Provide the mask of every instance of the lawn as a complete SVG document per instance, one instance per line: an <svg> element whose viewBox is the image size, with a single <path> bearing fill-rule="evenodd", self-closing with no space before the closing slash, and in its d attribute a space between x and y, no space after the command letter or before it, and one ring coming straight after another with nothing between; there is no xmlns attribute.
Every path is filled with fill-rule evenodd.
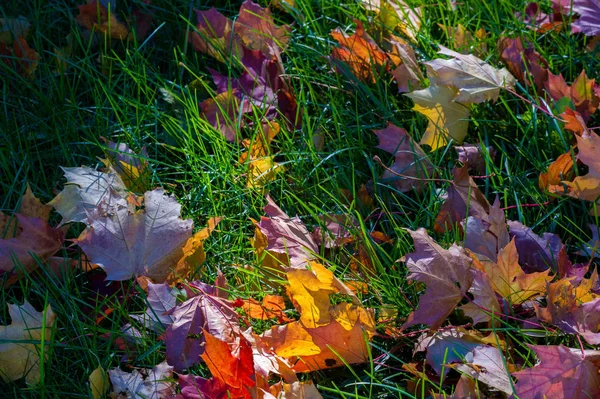
<svg viewBox="0 0 600 399"><path fill-rule="evenodd" d="M0 73L3 93L0 114L0 278L0 396L10 398L389 398L600 398L600 286L595 261L598 251L600 176L598 124L600 6L596 0L515 1L283 0L264 1L102 0L7 1L0 8Z"/></svg>

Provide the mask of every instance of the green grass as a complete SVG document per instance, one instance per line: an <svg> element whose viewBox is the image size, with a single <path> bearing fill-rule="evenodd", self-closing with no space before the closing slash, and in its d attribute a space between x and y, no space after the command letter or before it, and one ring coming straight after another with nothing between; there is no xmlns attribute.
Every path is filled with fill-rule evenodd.
<svg viewBox="0 0 600 399"><path fill-rule="evenodd" d="M101 137L127 143L136 150L146 146L154 184L173 192L184 207L184 213L200 229L210 216L226 216L206 245L207 259L198 278L211 283L219 268L229 277L232 297L259 298L270 289L260 284L260 273L254 274L236 266L259 263L249 242L254 229L250 218L261 218L265 191L290 215L299 215L307 225L317 224L319 214L350 212L360 221L360 236L378 229L394 238L393 243L379 246L369 241L368 251L377 273L369 277L369 293L362 298L365 304L378 309L385 305L397 308L399 324L412 310L422 289L407 283L404 265L395 261L412 250L412 242L404 229L426 228L431 231L448 183L430 182L422 192L401 193L385 183L374 184L374 210L345 202L342 189L355 193L384 170L372 159L376 154L389 163L393 157L375 148L378 142L372 131L393 122L419 140L427 121L411 109L412 101L398 94L395 83L383 72L375 84L364 84L347 74L333 72L327 58L335 44L328 32L338 27L353 33L353 18L367 22L370 15L356 2L331 0L298 0L295 13L274 12L279 23L293 23L292 38L282 60L302 112L303 127L296 131L283 127L274 144L278 160L286 171L262 190L246 187L245 168L236 162L244 148L227 141L198 116L198 102L209 96L213 88L207 66L235 76L242 71L195 52L185 41L192 6L203 9L212 5L208 2L153 0L149 8L155 11L153 30L145 42L113 42L103 47L85 35L74 20L79 1L54 0L10 3L0 9L4 17L26 16L33 26L28 41L40 54L39 68L32 79L20 77L9 64L0 63L3 96L0 102L0 209L9 213L16 209L28 183L43 202L51 200L64 183L60 166L98 166L105 153ZM498 195L509 219L521 221L539 233L555 232L574 250L588 240L588 203L560 197L544 205L550 198L538 188L537 178L552 160L570 148L569 134L543 112L532 112L532 104L505 92L497 102L474 105L467 142L482 142L497 149L495 160L488 159L486 177L475 180L490 202ZM0 383L0 395L17 398L88 397L87 376L97 367L117 367L124 352L115 350L114 341L125 336L120 327L131 321L130 315L145 309L142 296L126 307L118 305L134 287L132 282L113 283L96 297L87 274L76 269L60 279L43 271L27 276L1 293L0 320L7 321L6 303L22 303L25 298L39 308L49 303L57 316L41 385L28 388L24 382ZM597 77L599 57L585 49L585 38L569 35L568 22L560 33L536 34L514 16L526 3L518 0L463 1L456 11L450 11L444 1L425 0L423 26L413 46L420 61L436 58L437 44L449 45L448 37L438 24L463 25L471 31L486 28L488 50L481 58L500 67L496 43L501 34L528 38L549 62L552 73L561 73L571 82L584 67L590 77ZM408 393L410 376L401 366L412 361L413 338L386 339L379 337L372 342L372 363L316 372L310 376L325 397L363 398L374 397L426 398L429 394L421 381L415 394ZM133 365L151 367L164 359L164 344L153 334L144 335L126 361ZM512 341L576 345L574 338L549 333L541 340L515 323L505 323L500 326ZM429 154L440 179L451 179L457 155L451 146ZM329 255L329 264L344 279L365 278L349 271L346 253ZM56 74L56 49L72 44L66 74ZM217 2L222 14L236 16L239 2ZM105 307L116 309L99 324L90 315ZM165 101L159 89L166 88L178 98L174 106ZM444 246L456 240L455 232L434 238ZM535 103L536 93L518 86L517 93ZM312 143L316 136L325 137L322 150ZM75 239L81 228L72 227L67 237ZM243 135L253 139L257 132L244 128ZM67 249L63 253L77 259L77 250ZM118 7L141 1L122 1ZM434 379L428 387L441 387ZM524 204L540 204L536 207L520 207ZM597 116L588 125L597 126Z"/></svg>

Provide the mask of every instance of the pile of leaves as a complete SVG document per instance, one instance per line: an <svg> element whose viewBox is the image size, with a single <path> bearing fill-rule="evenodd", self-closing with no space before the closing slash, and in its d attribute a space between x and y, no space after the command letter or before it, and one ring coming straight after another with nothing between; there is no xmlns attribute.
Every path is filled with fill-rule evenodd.
<svg viewBox="0 0 600 399"><path fill-rule="evenodd" d="M348 202L373 208L373 187L384 182L400 193L419 193L432 185L444 193L444 201L432 224L415 230L405 229L393 237L376 230L361 235L362 220L353 213L321 213L318 226L286 213L264 189L284 175L274 143L281 131L301 132L304 112L286 70L285 53L294 27L276 24L271 10L246 0L234 21L213 8L196 11L197 23L186 38L193 49L241 72L237 78L210 68L212 95L197 102L198 122L240 150L241 156L231 161L243 171L244 185L266 205L250 239L253 261L230 267L259 279L266 294L255 298L240 298L225 274L213 267L214 281L207 281L205 242L219 233L219 223L231 215L206 215L206 227L197 229L192 219L182 218L182 207L169 187L157 185L146 148L134 152L127 144L105 140L102 167L64 167L63 189L45 205L27 187L14 214L0 213L0 268L5 289L12 289L26 278L63 280L65 275L79 272L88 283L104 279L119 307L130 308L143 301L145 309L115 328L127 339L101 336L113 344L121 367L95 369L89 376L89 393L96 399L108 394L116 398L322 398L311 378L324 370L379 362L383 356L395 357L393 349L373 358L380 341L401 342L411 354L400 370L409 378L409 391L442 398L599 398L600 394L600 284L596 266L599 226L591 223L592 240L577 252L570 251L558 235L547 232L540 235L518 221L508 219L498 197L492 204L476 183L486 175L486 162L494 159L495 149L482 143L464 143L476 104L494 104L501 95L517 96L570 132L570 150L558 157L538 179L550 202L566 198L587 202L595 219L600 191L599 137L588 125L600 104L600 86L583 71L571 85L523 38L502 36L497 44L499 64L479 57L487 31L470 32L463 26L441 27L454 38L452 50L440 44L437 58L421 61L416 43L424 11L394 0L365 1L363 7L384 31L372 32L359 20L352 35L339 28L330 31L335 43L327 60L330 71L347 76L349 89L391 78L426 125L418 142L403 128L391 123L373 132L381 150L392 155L388 163L375 156L383 172ZM43 380L52 335L59 334L57 317L48 303L30 303L25 297L23 304L8 304L8 320L0 328L0 375L5 382L23 379L32 386ZM150 33L154 15L146 9L132 9L130 19L117 18L111 2L91 1L80 6L75 19L83 33L108 47L112 40L142 42ZM367 283L377 273L369 256L410 237L415 249L396 260L419 299L405 316L394 305L366 298L373 293ZM594 0L555 1L549 15L532 2L519 16L529 28L544 33L568 27L573 34L600 37L600 5ZM33 79L39 55L27 45L28 23L24 19L2 20L0 51L7 66L24 79ZM165 360L150 367L138 367L143 335L152 337ZM451 180L443 179L433 156L452 145L456 151ZM101 326L115 308L94 306L97 297L81 304ZM159 89L167 102L182 105L181 94L173 86ZM511 328L537 330L529 337L538 344L525 344L510 333ZM332 259L342 252L351 254L342 272ZM435 241L450 235L456 238L449 248ZM556 345L556 335L578 345ZM527 92L529 100L517 94L518 87ZM64 73L66 66L60 63L56 73Z"/></svg>

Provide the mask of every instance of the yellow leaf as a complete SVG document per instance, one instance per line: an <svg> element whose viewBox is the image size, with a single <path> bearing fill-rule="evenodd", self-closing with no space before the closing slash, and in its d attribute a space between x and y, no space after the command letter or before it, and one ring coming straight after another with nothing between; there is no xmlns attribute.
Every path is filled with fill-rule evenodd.
<svg viewBox="0 0 600 399"><path fill-rule="evenodd" d="M518 255L515 243L513 238L508 245L499 251L497 264L489 260L480 260L471 254L474 266L488 275L493 289L504 298L512 304L520 304L533 297L546 292L546 284L553 279L549 275L550 269L544 272L540 272L525 274L518 263Z"/></svg>
<svg viewBox="0 0 600 399"><path fill-rule="evenodd" d="M456 143L462 143L467 134L469 120L468 119L470 112L468 107L453 100L459 91L455 88L447 86L437 86L433 85L426 89L414 91L405 95L409 97L415 102L414 110L426 116L429 120L428 126L420 142L421 145L429 145L433 151L448 144L449 139L453 139Z"/></svg>
<svg viewBox="0 0 600 399"><path fill-rule="evenodd" d="M333 273L321 265L315 262L309 262L311 269L291 269L287 271L287 276L289 284L288 292L290 297L293 301L301 314L300 321L306 328L314 328L329 324L331 320L329 312L330 303L329 296L336 292L333 285L334 278Z"/></svg>
<svg viewBox="0 0 600 399"><path fill-rule="evenodd" d="M89 379L90 386L91 392L93 399L99 399L103 397L107 392L109 388L108 373L107 375L106 371L100 366L90 374Z"/></svg>

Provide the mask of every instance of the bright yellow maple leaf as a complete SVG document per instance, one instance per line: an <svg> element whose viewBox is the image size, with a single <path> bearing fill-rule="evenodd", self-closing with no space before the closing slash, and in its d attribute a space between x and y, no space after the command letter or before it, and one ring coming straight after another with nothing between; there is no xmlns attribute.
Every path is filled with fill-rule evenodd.
<svg viewBox="0 0 600 399"><path fill-rule="evenodd" d="M428 126L419 144L424 145L429 145L433 151L448 144L449 139L453 139L456 143L462 143L467 133L470 111L468 107L460 103L453 101L459 91L455 87L433 85L428 88L422 90L414 91L405 95L411 98L415 104L412 109L424 115L430 120Z"/></svg>

